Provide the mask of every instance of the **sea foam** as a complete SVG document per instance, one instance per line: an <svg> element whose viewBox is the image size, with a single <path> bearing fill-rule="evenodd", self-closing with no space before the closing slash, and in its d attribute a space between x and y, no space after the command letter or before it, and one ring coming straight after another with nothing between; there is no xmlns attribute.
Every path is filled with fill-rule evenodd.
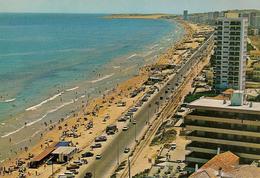
<svg viewBox="0 0 260 178"><path fill-rule="evenodd" d="M70 104L74 103L74 100L71 100L71 101L64 103L56 108L53 109L48 111L43 116L38 119L28 123L17 129L2 136L0 137L3 138L4 138L14 134L20 131L26 127L31 126L34 124L36 124L36 123L41 121L42 120L50 114L57 111L66 106Z"/></svg>

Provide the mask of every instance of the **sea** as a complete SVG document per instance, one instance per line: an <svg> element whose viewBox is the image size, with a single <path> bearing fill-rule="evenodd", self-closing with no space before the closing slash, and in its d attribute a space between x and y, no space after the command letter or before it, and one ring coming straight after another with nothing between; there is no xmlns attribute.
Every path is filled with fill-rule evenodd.
<svg viewBox="0 0 260 178"><path fill-rule="evenodd" d="M81 107L82 103L86 103L91 99L99 96L103 93L110 90L119 83L128 79L137 74L140 67L155 61L158 56L182 37L185 32L182 26L171 20L135 19L112 19L104 18L105 14L45 14L23 13L1 13L0 18L0 162L12 156L25 146L33 145L39 139L39 135L45 132L45 123L54 123L63 118L68 118Z"/></svg>

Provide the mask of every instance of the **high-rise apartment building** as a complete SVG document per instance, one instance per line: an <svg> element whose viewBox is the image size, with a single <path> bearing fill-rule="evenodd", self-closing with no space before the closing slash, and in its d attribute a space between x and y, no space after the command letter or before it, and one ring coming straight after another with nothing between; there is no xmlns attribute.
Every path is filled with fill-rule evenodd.
<svg viewBox="0 0 260 178"><path fill-rule="evenodd" d="M187 106L192 110L184 119L184 122L187 133L186 138L191 141L186 147L186 150L190 152L186 156L187 166L187 170L193 173L195 169L200 167L217 154L227 151L231 151L240 157L241 164L251 164L253 161L260 160L260 103L252 103L243 101L242 93L238 92L231 100L219 100L206 98L202 98L191 103Z"/></svg>
<svg viewBox="0 0 260 178"><path fill-rule="evenodd" d="M247 55L247 38L248 22L246 18L240 17L235 13L227 13L224 17L218 18L216 24L215 39L215 43L216 47L213 59L214 74L214 78L213 87L218 91L224 90L228 88L232 88L238 90L245 90L246 61Z"/></svg>
<svg viewBox="0 0 260 178"><path fill-rule="evenodd" d="M183 14L183 18L184 20L188 20L188 10L184 10Z"/></svg>

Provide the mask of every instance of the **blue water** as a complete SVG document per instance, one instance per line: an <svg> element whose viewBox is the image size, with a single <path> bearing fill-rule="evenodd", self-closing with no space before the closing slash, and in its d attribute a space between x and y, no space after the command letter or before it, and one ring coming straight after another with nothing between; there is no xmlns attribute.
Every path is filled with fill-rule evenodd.
<svg viewBox="0 0 260 178"><path fill-rule="evenodd" d="M122 66L125 61L125 67L141 61L143 65L147 51L149 55L151 50L157 54L163 50L151 46L159 43L165 48L182 35L183 30L175 23L164 20L120 19L106 19L101 15L69 14L0 14L0 118L0 136L18 128L22 124L30 118L31 122L46 113L50 107L43 104L43 108L38 109L38 113L26 111L27 108L34 106L62 91L77 86L84 81L91 81L110 74L115 73L109 64L115 60L119 61ZM16 120L16 122L12 122L12 126L8 125L8 120ZM131 54L134 61L129 62ZM97 74L104 72L101 76ZM105 68L109 66L105 73ZM97 84L95 87L100 88Z"/></svg>

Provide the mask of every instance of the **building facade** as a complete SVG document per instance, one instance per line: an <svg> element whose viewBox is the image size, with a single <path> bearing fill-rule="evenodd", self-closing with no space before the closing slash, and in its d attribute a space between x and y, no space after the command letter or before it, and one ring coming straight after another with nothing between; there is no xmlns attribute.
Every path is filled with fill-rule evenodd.
<svg viewBox="0 0 260 178"><path fill-rule="evenodd" d="M183 18L184 20L188 20L188 10L184 10L183 13Z"/></svg>
<svg viewBox="0 0 260 178"><path fill-rule="evenodd" d="M247 19L242 17L238 17L238 14L229 13L224 17L218 19L216 23L215 40L215 46L216 46L214 55L213 59L214 75L214 80L213 87L218 91L224 90L228 88L232 88L238 90L244 90L245 86L246 65L247 49L247 36L248 24Z"/></svg>
<svg viewBox="0 0 260 178"><path fill-rule="evenodd" d="M256 160L260 160L260 103L244 103L243 98L239 99L241 97L235 97L235 101L227 101L203 98L197 100L189 104L188 106L192 111L185 117L184 122L186 130L186 139L191 141L186 147L186 149L190 153L186 155L187 168L190 172L194 172L195 168L199 168L209 160L218 154L226 151L230 151L239 156L242 164L249 164Z"/></svg>

